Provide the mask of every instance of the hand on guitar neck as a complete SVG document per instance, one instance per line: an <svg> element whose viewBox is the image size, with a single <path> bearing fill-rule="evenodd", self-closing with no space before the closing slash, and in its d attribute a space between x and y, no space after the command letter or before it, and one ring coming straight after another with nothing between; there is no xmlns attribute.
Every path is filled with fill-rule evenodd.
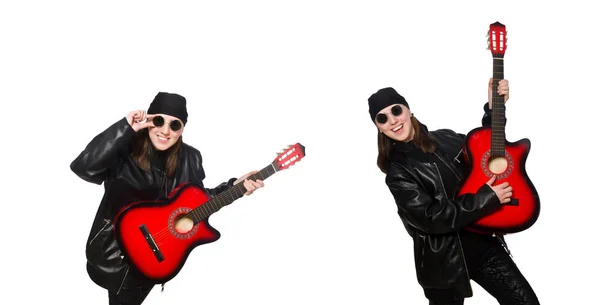
<svg viewBox="0 0 600 305"><path fill-rule="evenodd" d="M247 191L244 195L251 195L255 190L259 188L264 187L264 183L263 181L259 179L255 180L247 179L252 175L256 174L259 172L256 170L248 173L237 179L233 184L234 185L235 185L243 181L243 184Z"/></svg>
<svg viewBox="0 0 600 305"><path fill-rule="evenodd" d="M496 194L499 199L501 204L509 203L511 200L512 192L513 188L510 186L508 182L504 182L500 184L496 185L493 185L497 177L495 174L486 184L489 185Z"/></svg>
<svg viewBox="0 0 600 305"><path fill-rule="evenodd" d="M500 96L504 96L504 104L505 102L505 105L509 98L509 87L508 80L504 79L498 81L497 88L497 92ZM492 99L494 83L494 78L490 78L489 80L488 87L488 101L489 109L492 109Z"/></svg>

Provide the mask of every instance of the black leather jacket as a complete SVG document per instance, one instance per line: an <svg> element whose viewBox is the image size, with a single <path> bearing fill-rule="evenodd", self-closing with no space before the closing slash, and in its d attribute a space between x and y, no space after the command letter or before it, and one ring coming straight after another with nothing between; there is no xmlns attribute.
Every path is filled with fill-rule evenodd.
<svg viewBox="0 0 600 305"><path fill-rule="evenodd" d="M414 241L414 255L417 279L423 288L447 289L456 289L456 294L466 297L472 296L469 276L460 238L459 231L478 219L499 209L501 205L494 191L486 183L474 194L455 196L453 191L444 186L439 167L428 158L424 158L425 153L411 143L395 142L386 182L398 207L398 213L406 229ZM438 149L430 156L437 159L448 165L458 181L457 186L466 178L468 171L462 150L465 136L448 129L428 131L425 125L420 126L437 141ZM481 123L485 126L489 126L491 119L491 112L486 104L484 107L485 113Z"/></svg>
<svg viewBox="0 0 600 305"><path fill-rule="evenodd" d="M203 186L202 182L205 177L205 173L202 166L202 156L198 150L184 143L179 156L178 167L173 177L167 177L163 171L153 163L151 167L151 172L147 173L138 167L130 155L131 145L134 138L138 136L124 118L112 125L93 139L70 165L73 172L86 181L100 185L104 183L105 192L98 209L90 231L86 246L87 268L89 276L96 284L109 290L118 292L122 286L127 276L133 272L122 255L114 236L113 221L116 214L124 205L134 201L164 199L179 183L190 182ZM206 190L210 196L215 196L231 187L236 178L231 179L219 185L215 188Z"/></svg>

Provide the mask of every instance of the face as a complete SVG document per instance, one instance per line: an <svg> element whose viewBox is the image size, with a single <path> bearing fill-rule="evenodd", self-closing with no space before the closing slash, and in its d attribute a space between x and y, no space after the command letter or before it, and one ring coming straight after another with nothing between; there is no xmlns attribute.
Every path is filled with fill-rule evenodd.
<svg viewBox="0 0 600 305"><path fill-rule="evenodd" d="M158 150L164 151L168 149L175 144L183 132L184 127L182 121L177 118L173 116L162 114L155 114L152 120L154 126L149 127L149 136L152 143L154 147Z"/></svg>
<svg viewBox="0 0 600 305"><path fill-rule="evenodd" d="M408 142L412 140L414 135L414 131L411 120L410 121L411 115L410 111L406 106L399 104L391 105L381 110L377 115L375 121L379 130L389 137L397 141Z"/></svg>

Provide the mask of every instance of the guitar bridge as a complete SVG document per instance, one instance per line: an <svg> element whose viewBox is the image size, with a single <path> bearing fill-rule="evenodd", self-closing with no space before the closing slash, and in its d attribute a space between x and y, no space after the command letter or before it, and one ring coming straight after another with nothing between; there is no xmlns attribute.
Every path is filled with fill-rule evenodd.
<svg viewBox="0 0 600 305"><path fill-rule="evenodd" d="M151 235L146 226L146 225L142 224L144 225L139 226L141 232L152 251L158 262L162 262L164 259L164 257L158 246Z"/></svg>
<svg viewBox="0 0 600 305"><path fill-rule="evenodd" d="M503 204L506 205L513 206L517 206L519 205L518 201L519 203L518 199L511 198L511 201L507 203Z"/></svg>

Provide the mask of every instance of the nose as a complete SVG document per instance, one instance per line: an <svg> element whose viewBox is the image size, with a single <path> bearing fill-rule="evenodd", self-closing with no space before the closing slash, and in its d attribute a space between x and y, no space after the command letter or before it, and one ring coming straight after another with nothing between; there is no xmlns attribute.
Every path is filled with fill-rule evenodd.
<svg viewBox="0 0 600 305"><path fill-rule="evenodd" d="M390 114L389 116L388 114L388 118L390 125L393 125L397 123L398 119L396 116Z"/></svg>
<svg viewBox="0 0 600 305"><path fill-rule="evenodd" d="M163 124L164 125L160 127L161 134L162 133L166 135L170 132L170 129L169 124L165 124L167 123Z"/></svg>

